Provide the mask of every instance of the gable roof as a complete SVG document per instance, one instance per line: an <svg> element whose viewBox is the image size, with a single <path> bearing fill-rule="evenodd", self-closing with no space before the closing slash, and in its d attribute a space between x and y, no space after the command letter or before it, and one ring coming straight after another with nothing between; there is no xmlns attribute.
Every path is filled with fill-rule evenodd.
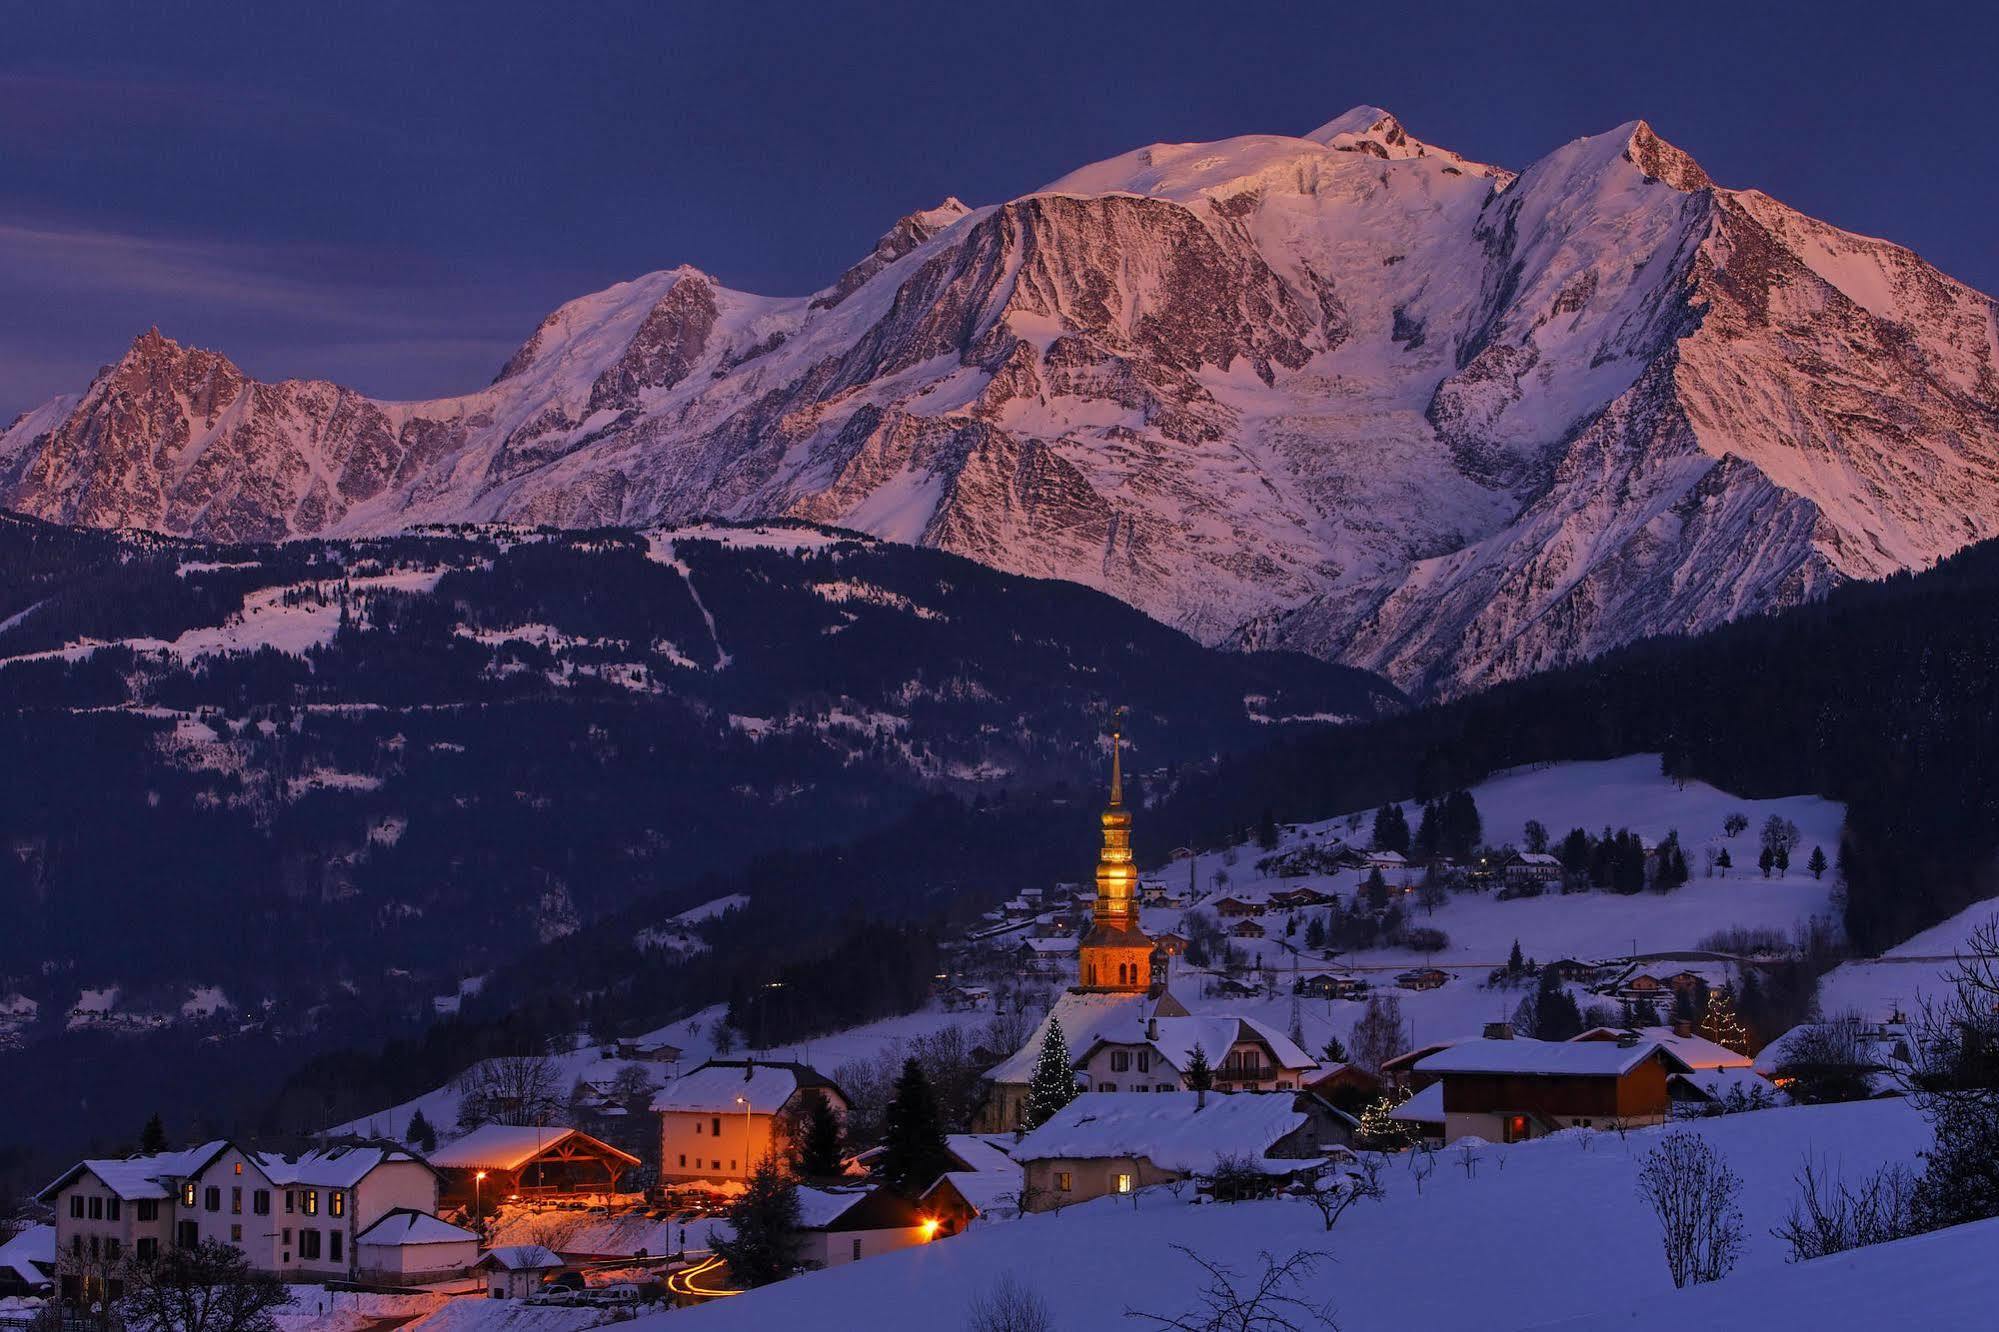
<svg viewBox="0 0 1999 1332"><path fill-rule="evenodd" d="M1693 1071L1687 1063L1657 1040L1643 1039L1629 1045L1614 1041L1552 1042L1516 1037L1509 1039L1479 1039L1462 1042L1424 1058L1414 1066L1419 1072L1445 1074L1518 1074L1564 1077L1620 1077L1651 1058L1659 1057L1670 1072L1683 1073Z"/></svg>
<svg viewBox="0 0 1999 1332"><path fill-rule="evenodd" d="M27 1227L0 1245L0 1272L11 1271L23 1284L33 1287L48 1283L52 1278L56 1260L56 1231L53 1225L41 1224Z"/></svg>
<svg viewBox="0 0 1999 1332"><path fill-rule="evenodd" d="M653 1111L722 1114L743 1112L745 1100L753 1114L772 1114L782 1109L802 1089L830 1090L843 1102L848 1098L832 1080L810 1066L794 1062L734 1061L712 1060L661 1088L650 1104Z"/></svg>
<svg viewBox="0 0 1999 1332"><path fill-rule="evenodd" d="M1079 1067L1101 1044L1150 1045L1177 1071L1184 1072L1191 1061L1194 1045L1199 1044L1212 1064L1217 1064L1238 1042L1255 1041L1266 1045L1281 1067L1289 1069L1315 1069L1318 1062L1289 1039L1287 1035L1256 1019L1231 1015L1165 1016L1157 1018L1157 1036L1147 1036L1148 1023L1137 1020L1117 1021L1104 1027L1074 1061Z"/></svg>
<svg viewBox="0 0 1999 1332"><path fill-rule="evenodd" d="M1026 1084L1030 1080L1051 1023L1060 1020L1067 1048L1072 1051L1088 1048L1105 1025L1126 1016L1141 1020L1156 1010L1148 995L1117 993L1079 993L1071 991L1062 994L1023 1046L986 1074L993 1082L1001 1084Z"/></svg>
<svg viewBox="0 0 1999 1332"><path fill-rule="evenodd" d="M641 1163L637 1157L572 1128L561 1126L530 1126L486 1124L430 1154L430 1164L441 1169L519 1169L540 1154L572 1138L577 1138L633 1165Z"/></svg>
<svg viewBox="0 0 1999 1332"><path fill-rule="evenodd" d="M797 1189L800 1211L800 1230L844 1231L878 1229L904 1229L921 1225L924 1219L915 1203L879 1186L860 1186L824 1189L801 1185Z"/></svg>
<svg viewBox="0 0 1999 1332"><path fill-rule="evenodd" d="M185 1178L197 1174L231 1145L226 1140L213 1141L178 1151L121 1158L86 1159L75 1164L37 1194L38 1200L48 1202L83 1173L88 1172L124 1201L167 1199L172 1195L165 1181Z"/></svg>
<svg viewBox="0 0 1999 1332"><path fill-rule="evenodd" d="M1013 1154L1019 1161L1142 1157L1162 1168L1189 1174L1213 1168L1220 1155L1244 1155L1277 1174L1301 1167L1302 1161L1271 1162L1267 1154L1280 1140L1308 1122L1292 1094L1209 1094L1202 1106L1199 1092L1087 1093L1078 1097L1017 1143Z"/></svg>
<svg viewBox="0 0 1999 1332"><path fill-rule="evenodd" d="M564 1260L550 1249L538 1244L523 1244L500 1247L490 1250L474 1264L475 1268L495 1267L511 1271L540 1270L565 1266Z"/></svg>
<svg viewBox="0 0 1999 1332"><path fill-rule="evenodd" d="M926 1206L933 1206L933 1198L948 1188L981 1216L1011 1216L1017 1213L1024 1184L1022 1172L1017 1167L1010 1172L994 1171L957 1171L945 1173L924 1192L920 1201Z"/></svg>
<svg viewBox="0 0 1999 1332"><path fill-rule="evenodd" d="M294 1159L277 1153L252 1153L251 1159L276 1186L311 1185L339 1188L352 1188L377 1167L389 1163L415 1163L431 1171L431 1164L409 1151L375 1146L336 1146L302 1153Z"/></svg>
<svg viewBox="0 0 1999 1332"><path fill-rule="evenodd" d="M433 1214L409 1208L399 1208L389 1211L356 1237L355 1243L388 1246L417 1246L431 1244L477 1242L478 1236L473 1232L444 1221Z"/></svg>
<svg viewBox="0 0 1999 1332"><path fill-rule="evenodd" d="M1671 1026L1649 1026L1636 1029L1641 1038L1655 1041L1670 1050L1695 1070L1751 1067L1754 1062L1752 1058L1696 1034L1678 1035ZM1600 1027L1584 1032L1572 1039L1576 1041L1612 1041L1625 1034L1623 1029Z"/></svg>
<svg viewBox="0 0 1999 1332"><path fill-rule="evenodd" d="M953 1158L969 1171L993 1171L1018 1173L1018 1167L1011 1154L1012 1138L1011 1134L947 1134L945 1140L947 1150Z"/></svg>

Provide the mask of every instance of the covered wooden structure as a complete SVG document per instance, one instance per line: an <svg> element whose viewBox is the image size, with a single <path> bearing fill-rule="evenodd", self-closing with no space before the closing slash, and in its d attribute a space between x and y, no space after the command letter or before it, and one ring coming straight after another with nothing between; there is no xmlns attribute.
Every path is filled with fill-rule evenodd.
<svg viewBox="0 0 1999 1332"><path fill-rule="evenodd" d="M440 1206L476 1206L484 1212L501 1203L616 1192L622 1177L642 1164L638 1157L579 1130L562 1126L527 1126L487 1124L430 1154L430 1162L442 1175Z"/></svg>

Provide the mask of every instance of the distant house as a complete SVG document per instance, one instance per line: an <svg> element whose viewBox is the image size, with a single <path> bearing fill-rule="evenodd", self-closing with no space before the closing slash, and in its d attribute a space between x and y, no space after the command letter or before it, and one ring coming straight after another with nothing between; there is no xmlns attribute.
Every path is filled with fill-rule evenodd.
<svg viewBox="0 0 1999 1332"><path fill-rule="evenodd" d="M946 1011L965 1011L989 1008L993 999L991 987L974 985L959 986L948 986L939 992L939 999Z"/></svg>
<svg viewBox="0 0 1999 1332"><path fill-rule="evenodd" d="M1357 999L1365 996L1370 988L1366 981L1353 977L1327 973L1320 973L1301 977L1293 984L1293 993L1303 997L1326 999Z"/></svg>
<svg viewBox="0 0 1999 1332"><path fill-rule="evenodd" d="M1024 1211L1040 1211L1211 1173L1224 1158L1243 1160L1274 1180L1315 1167L1346 1149L1355 1127L1352 1120L1311 1094L1210 1096L1192 1091L1141 1095L1127 1093L1077 1098L1016 1144L1013 1154L1024 1166Z"/></svg>
<svg viewBox="0 0 1999 1332"><path fill-rule="evenodd" d="M850 1102L844 1093L828 1076L805 1064L748 1060L713 1060L657 1092L651 1106L660 1118L661 1179L668 1182L745 1180L766 1155L787 1150L791 1125L803 1113L812 1094L825 1097L837 1116L845 1117Z"/></svg>
<svg viewBox="0 0 1999 1332"><path fill-rule="evenodd" d="M1571 1038L1575 1041L1624 1041L1634 1038L1655 1041L1669 1050L1695 1071L1752 1067L1756 1061L1749 1056L1697 1035L1690 1021L1680 1021L1667 1026L1651 1026L1633 1029L1597 1027Z"/></svg>
<svg viewBox="0 0 1999 1332"><path fill-rule="evenodd" d="M1072 933L1049 938L1030 938L1022 941L1016 953L1017 959L1022 967L1030 971L1045 972L1055 970L1059 964L1073 960L1078 953L1079 941Z"/></svg>
<svg viewBox="0 0 1999 1332"><path fill-rule="evenodd" d="M1541 965L1544 972L1552 972L1564 982L1581 983L1593 980L1604 969L1598 965L1571 958L1562 958Z"/></svg>
<svg viewBox="0 0 1999 1332"><path fill-rule="evenodd" d="M1023 1182L1021 1168L1017 1166L1006 1172L957 1171L944 1173L917 1201L923 1215L938 1222L937 1237L944 1238L959 1234L982 1219L1010 1219L1018 1215Z"/></svg>
<svg viewBox="0 0 1999 1332"><path fill-rule="evenodd" d="M1676 1116L1695 1117L1734 1110L1769 1108L1789 1104L1790 1097L1773 1083L1751 1068L1738 1066L1697 1070L1691 1073L1674 1075L1669 1079L1668 1090L1672 1111Z"/></svg>
<svg viewBox="0 0 1999 1332"><path fill-rule="evenodd" d="M1397 985L1402 988L1419 991L1433 990L1446 984L1451 978L1449 973L1440 969L1432 967L1415 969L1399 973L1395 979Z"/></svg>
<svg viewBox="0 0 1999 1332"><path fill-rule="evenodd" d="M1453 1045L1420 1061L1418 1071L1436 1075L1440 1087L1446 1143L1468 1136L1514 1143L1569 1128L1647 1125L1665 1121L1671 1108L1667 1082L1672 1075L1693 1072L1689 1065L1655 1039L1549 1042L1497 1035L1506 1029L1495 1023L1494 1035Z"/></svg>
<svg viewBox="0 0 1999 1332"><path fill-rule="evenodd" d="M1409 865L1405 856L1393 850L1376 850L1365 853L1361 858L1363 867L1372 870L1380 870L1384 875L1399 871L1406 871Z"/></svg>
<svg viewBox="0 0 1999 1332"><path fill-rule="evenodd" d="M432 1214L400 1207L387 1213L355 1237L356 1279L377 1284L422 1284L463 1276L480 1257L479 1238L474 1232L446 1222Z"/></svg>
<svg viewBox="0 0 1999 1332"><path fill-rule="evenodd" d="M1232 937L1261 939L1265 937L1267 932L1264 926L1252 918L1239 921L1229 929L1229 933Z"/></svg>
<svg viewBox="0 0 1999 1332"><path fill-rule="evenodd" d="M1258 998L1262 992L1259 987L1232 977L1222 977L1212 982L1211 991L1214 996L1228 998Z"/></svg>
<svg viewBox="0 0 1999 1332"><path fill-rule="evenodd" d="M57 1231L53 1225L29 1225L0 1245L0 1298L45 1295L52 1291L56 1272Z"/></svg>
<svg viewBox="0 0 1999 1332"><path fill-rule="evenodd" d="M936 1237L942 1225L924 1214L916 1203L880 1186L857 1185L832 1189L799 1186L800 1226L797 1233L799 1263L810 1268L833 1267L924 1243Z"/></svg>
<svg viewBox="0 0 1999 1332"><path fill-rule="evenodd" d="M1371 1099L1380 1095L1383 1089L1382 1079L1361 1066L1350 1063L1342 1063L1319 1070L1306 1078L1303 1088L1336 1104Z"/></svg>
<svg viewBox="0 0 1999 1332"><path fill-rule="evenodd" d="M1183 934L1173 930L1154 937L1155 950L1169 957L1179 957L1184 955L1191 940Z"/></svg>
<svg viewBox="0 0 1999 1332"><path fill-rule="evenodd" d="M1527 852L1516 851L1505 858L1498 868L1508 886L1517 888L1558 884L1563 878L1563 865L1556 856L1543 852Z"/></svg>
<svg viewBox="0 0 1999 1332"><path fill-rule="evenodd" d="M663 1040L634 1039L618 1041L616 1048L617 1057L621 1059L671 1065L679 1063L683 1053L681 1048Z"/></svg>
<svg viewBox="0 0 1999 1332"><path fill-rule="evenodd" d="M1271 907L1287 910L1327 905L1337 900L1334 896L1308 886L1301 886L1272 892L1268 897Z"/></svg>
<svg viewBox="0 0 1999 1332"><path fill-rule="evenodd" d="M443 1200L447 1206L478 1206L483 1210L517 1199L546 1199L615 1192L626 1173L641 1164L639 1157L574 1128L560 1126L486 1124L430 1154L431 1163L443 1174Z"/></svg>
<svg viewBox="0 0 1999 1332"><path fill-rule="evenodd" d="M499 1247L489 1251L474 1264L474 1270L485 1278L489 1299L520 1299L539 1292L548 1278L568 1266L561 1257L543 1245L523 1244Z"/></svg>
<svg viewBox="0 0 1999 1332"><path fill-rule="evenodd" d="M1215 900L1211 905L1218 916L1225 919L1237 919L1264 915L1268 908L1267 902L1259 898L1251 898L1228 895Z"/></svg>

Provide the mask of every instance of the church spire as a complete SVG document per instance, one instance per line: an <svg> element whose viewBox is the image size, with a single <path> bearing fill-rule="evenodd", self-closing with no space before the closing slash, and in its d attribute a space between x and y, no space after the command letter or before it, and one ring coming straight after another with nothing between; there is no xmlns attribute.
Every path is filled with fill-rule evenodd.
<svg viewBox="0 0 1999 1332"><path fill-rule="evenodd" d="M1123 792L1121 771L1122 719L1125 708L1119 707L1113 711L1113 718L1110 732L1113 751L1113 759L1109 803L1111 808L1120 808L1123 802Z"/></svg>
<svg viewBox="0 0 1999 1332"><path fill-rule="evenodd" d="M1096 891L1091 927L1079 949L1079 985L1086 990L1144 992L1150 984L1152 943L1138 924L1137 873L1130 842L1132 815L1123 805L1121 756L1123 708L1113 711L1110 733L1113 753L1109 802L1100 815L1102 843L1095 875Z"/></svg>

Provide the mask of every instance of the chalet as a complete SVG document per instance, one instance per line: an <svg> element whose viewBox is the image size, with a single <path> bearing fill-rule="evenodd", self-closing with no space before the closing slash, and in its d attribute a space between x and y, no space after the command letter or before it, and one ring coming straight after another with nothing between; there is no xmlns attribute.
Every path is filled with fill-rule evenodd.
<svg viewBox="0 0 1999 1332"><path fill-rule="evenodd" d="M1190 942L1187 936L1178 932L1167 932L1154 937L1155 950L1170 958L1183 956Z"/></svg>
<svg viewBox="0 0 1999 1332"><path fill-rule="evenodd" d="M1586 1031L1571 1039L1575 1041L1617 1041L1633 1039L1652 1040L1669 1050L1695 1071L1754 1067L1752 1057L1697 1035L1690 1021L1678 1021L1669 1026L1650 1026L1633 1029L1599 1027Z"/></svg>
<svg viewBox="0 0 1999 1332"><path fill-rule="evenodd" d="M917 1204L884 1187L861 1185L823 1190L800 1185L797 1190L801 1220L797 1231L799 1262L810 1268L828 1268L927 1242L937 1236L941 1223L923 1213Z"/></svg>
<svg viewBox="0 0 1999 1332"><path fill-rule="evenodd" d="M431 1154L430 1160L443 1175L443 1199L447 1205L472 1207L482 1214L504 1202L528 1199L554 1199L616 1192L622 1177L642 1163L637 1156L569 1126L486 1124Z"/></svg>
<svg viewBox="0 0 1999 1332"><path fill-rule="evenodd" d="M495 1299L518 1299L539 1293L547 1280L567 1266L563 1259L547 1247L537 1244L524 1244L499 1247L488 1251L474 1265L474 1270L485 1279L488 1297Z"/></svg>
<svg viewBox="0 0 1999 1332"><path fill-rule="evenodd" d="M672 1065L678 1064L683 1054L681 1048L663 1040L642 1039L620 1040L616 1046L616 1056L623 1060Z"/></svg>
<svg viewBox="0 0 1999 1332"><path fill-rule="evenodd" d="M1498 867L1500 873L1508 887L1542 887L1559 884L1563 877L1564 867L1558 858L1548 853L1516 851L1504 858Z"/></svg>
<svg viewBox="0 0 1999 1332"><path fill-rule="evenodd" d="M1170 1093L1188 1088L1186 1078L1197 1046L1208 1060L1217 1091L1293 1091L1317 1068L1317 1062L1281 1032L1257 1020L1232 1016L1182 1016L1153 1016L1142 1023L1110 1024L1098 1030L1073 1061L1088 1091Z"/></svg>
<svg viewBox="0 0 1999 1332"><path fill-rule="evenodd" d="M1395 977L1396 983L1401 988L1418 991L1434 990L1446 984L1451 978L1449 973L1436 967L1414 969L1400 973Z"/></svg>
<svg viewBox="0 0 1999 1332"><path fill-rule="evenodd" d="M1574 1127L1636 1126L1663 1122L1670 1112L1669 1077L1694 1071L1657 1040L1634 1038L1615 1041L1546 1042L1500 1035L1503 1023L1483 1039L1459 1043L1422 1059L1418 1071L1437 1075L1446 1143L1468 1136L1511 1143Z"/></svg>
<svg viewBox="0 0 1999 1332"><path fill-rule="evenodd" d="M1301 886L1272 892L1269 896L1270 905L1275 908L1289 910L1328 905L1337 900L1333 895L1308 886Z"/></svg>
<svg viewBox="0 0 1999 1332"><path fill-rule="evenodd" d="M1245 919L1239 921L1229 929L1229 936L1240 939L1261 939L1266 937L1267 932L1264 926L1254 919Z"/></svg>
<svg viewBox="0 0 1999 1332"><path fill-rule="evenodd" d="M470 1271L480 1256L479 1236L473 1232L444 1221L433 1214L402 1207L386 1213L354 1238L356 1279L372 1284L423 1284L461 1277Z"/></svg>
<svg viewBox="0 0 1999 1332"><path fill-rule="evenodd" d="M1552 971L1561 981L1573 983L1585 983L1596 979L1603 969L1600 965L1571 958L1564 958L1542 964L1542 971Z"/></svg>
<svg viewBox="0 0 1999 1332"><path fill-rule="evenodd" d="M1360 858L1360 867L1369 870L1379 870L1385 875L1409 870L1409 863L1405 856L1398 852L1384 849L1366 852Z"/></svg>
<svg viewBox="0 0 1999 1332"><path fill-rule="evenodd" d="M1263 899L1226 895L1210 904L1218 916L1224 919L1239 919L1260 916L1266 913L1269 904Z"/></svg>
<svg viewBox="0 0 1999 1332"><path fill-rule="evenodd" d="M790 1126L804 1113L812 1096L824 1097L838 1116L845 1117L850 1101L835 1082L812 1067L798 1063L716 1059L660 1090L651 1105L660 1118L661 1180L667 1182L702 1180L746 1180L761 1159L788 1150Z"/></svg>
<svg viewBox="0 0 1999 1332"><path fill-rule="evenodd" d="M939 993L940 1002L946 1011L967 1011L991 1008L993 995L991 988L986 986L967 985L963 986L948 986Z"/></svg>
<svg viewBox="0 0 1999 1332"><path fill-rule="evenodd" d="M1438 1080L1438 1075L1419 1072L1423 1060L1458 1043L1453 1040L1424 1044L1384 1060L1380 1068L1382 1079L1387 1088L1396 1092L1415 1092L1433 1084Z"/></svg>
<svg viewBox="0 0 1999 1332"><path fill-rule="evenodd" d="M1016 959L1024 969L1035 972L1054 971L1060 964L1072 961L1077 955L1080 941L1072 934L1049 938L1031 938L1023 940L1016 951Z"/></svg>
<svg viewBox="0 0 1999 1332"><path fill-rule="evenodd" d="M1244 1160L1273 1180L1316 1167L1351 1143L1355 1121L1310 1094L1217 1097L1182 1091L1145 1095L1124 1094L1079 1097L1022 1138L1012 1151L1023 1167L1023 1211L1041 1211L1211 1173L1223 1158Z"/></svg>
<svg viewBox="0 0 1999 1332"><path fill-rule="evenodd" d="M1379 1076L1358 1065L1351 1063L1341 1063L1320 1069L1307 1077L1302 1088L1335 1104L1372 1100L1382 1094L1384 1084Z"/></svg>
<svg viewBox="0 0 1999 1332"><path fill-rule="evenodd" d="M45 1296L53 1291L56 1272L56 1227L45 1224L27 1226L0 1245L0 1298Z"/></svg>
<svg viewBox="0 0 1999 1332"><path fill-rule="evenodd" d="M1257 986L1232 977L1222 977L1213 981L1210 991L1214 997L1233 998L1255 998L1260 996L1262 992Z"/></svg>
<svg viewBox="0 0 1999 1332"><path fill-rule="evenodd" d="M70 1256L72 1270L62 1276L58 1291L66 1301L119 1297L121 1281L111 1273L123 1257L146 1262L167 1248L216 1241L240 1250L252 1268L304 1280L346 1278L354 1272L356 1236L396 1209L435 1213L440 1179L429 1164L400 1148L337 1145L293 1157L249 1151L220 1139L184 1151L78 1162L37 1196L55 1209L58 1251Z"/></svg>
<svg viewBox="0 0 1999 1332"><path fill-rule="evenodd" d="M1368 982L1354 977L1328 973L1320 973L1302 977L1293 983L1292 992L1298 996L1331 1000L1340 999L1356 999L1364 997L1370 988Z"/></svg>
<svg viewBox="0 0 1999 1332"><path fill-rule="evenodd" d="M1141 1029L1148 1017L1186 1016L1188 1010L1166 990L1156 996L1147 993L1079 992L1074 990L1063 993L1022 1046L986 1072L992 1089L974 1127L991 1133L1018 1129L1031 1077L1052 1023L1060 1022L1068 1050L1088 1049L1099 1033L1114 1026L1122 1030Z"/></svg>
<svg viewBox="0 0 1999 1332"><path fill-rule="evenodd" d="M959 1234L981 1220L1007 1220L1019 1216L1022 1185L1022 1170L1017 1165L1007 1172L956 1171L944 1173L917 1200L923 1216L937 1221L937 1238L945 1238Z"/></svg>

